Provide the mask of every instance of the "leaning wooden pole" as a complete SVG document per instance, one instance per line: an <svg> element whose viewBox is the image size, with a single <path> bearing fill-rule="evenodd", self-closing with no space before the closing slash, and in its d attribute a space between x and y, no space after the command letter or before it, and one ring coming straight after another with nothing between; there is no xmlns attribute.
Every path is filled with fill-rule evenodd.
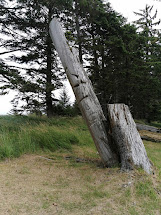
<svg viewBox="0 0 161 215"><path fill-rule="evenodd" d="M74 92L77 101L83 116L87 124L92 136L95 143L96 147L105 166L111 166L119 162L118 161L117 157L111 149L111 142L108 137L105 124L107 123L101 107L99 102L93 90L92 85L90 81L79 60L78 55L76 50L70 47L66 39L62 28L60 24L55 17L50 24L50 34L56 49L58 53L63 65L70 83Z"/></svg>

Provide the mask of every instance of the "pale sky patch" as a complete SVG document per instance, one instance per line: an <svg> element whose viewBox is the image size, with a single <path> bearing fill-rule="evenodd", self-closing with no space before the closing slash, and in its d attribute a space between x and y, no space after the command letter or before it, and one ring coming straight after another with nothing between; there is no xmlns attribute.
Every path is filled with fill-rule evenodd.
<svg viewBox="0 0 161 215"><path fill-rule="evenodd" d="M110 0L105 2L110 2L111 5L114 10L120 13L126 18L127 18L129 23L130 22L137 20L139 18L133 13L135 12L139 12L140 9L145 9L146 4L152 6L152 5L154 6L153 11L154 13L157 8L158 14L158 19L161 19L161 1L151 0Z"/></svg>
<svg viewBox="0 0 161 215"><path fill-rule="evenodd" d="M158 19L161 19L161 0L160 2L156 0L111 0L107 1L105 0L106 2L110 2L113 9L121 14L126 18L127 18L127 22L132 22L140 18L135 15L134 16L134 12L139 12L140 9L144 9L146 5L147 4L151 6L154 5L153 13L157 8L158 12ZM13 98L15 94L12 92L7 95L3 96L0 96L0 115L9 113L10 109L11 111L12 106L10 102ZM71 88L69 82L68 83L67 81L66 86L71 97L71 101L73 102L74 100L74 96ZM161 29L161 24L160 27Z"/></svg>

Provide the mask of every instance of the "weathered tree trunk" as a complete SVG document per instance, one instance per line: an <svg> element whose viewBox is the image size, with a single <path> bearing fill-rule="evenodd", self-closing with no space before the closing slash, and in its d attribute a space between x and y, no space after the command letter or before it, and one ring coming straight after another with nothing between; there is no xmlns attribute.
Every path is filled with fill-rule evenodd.
<svg viewBox="0 0 161 215"><path fill-rule="evenodd" d="M119 153L121 162L121 167L126 170L129 169L133 169L134 167L135 166L142 167L146 172L150 173L151 171L151 165L149 159L148 159L146 151L140 136L137 130L136 125L129 110L128 106L127 106L123 104L112 104L108 105L108 114L111 127L112 136L115 143L118 148Z"/></svg>
<svg viewBox="0 0 161 215"><path fill-rule="evenodd" d="M58 53L64 67L67 75L76 97L78 104L91 133L92 136L98 151L103 162L105 166L111 166L117 163L118 161L116 154L111 150L111 145L112 143L108 137L106 128L107 122L104 116L102 109L96 96L94 92L90 81L81 64L77 55L76 51L69 46L65 37L61 26L57 20L53 19L50 24L50 34Z"/></svg>

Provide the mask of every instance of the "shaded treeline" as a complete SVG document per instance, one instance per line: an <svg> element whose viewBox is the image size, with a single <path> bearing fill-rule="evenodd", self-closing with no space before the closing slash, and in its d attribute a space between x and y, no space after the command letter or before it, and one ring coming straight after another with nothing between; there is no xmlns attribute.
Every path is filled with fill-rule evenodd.
<svg viewBox="0 0 161 215"><path fill-rule="evenodd" d="M129 106L135 118L143 118L149 120L160 118L161 88L160 78L161 70L161 60L160 31L155 28L160 22L157 18L157 12L151 7L147 5L145 9L136 14L136 23L132 25L127 23L123 17L112 9L109 3L104 4L102 0L58 0L38 1L34 0L28 1L22 0L10 1L9 5L4 1L1 0L0 20L1 24L1 33L8 36L0 40L1 47L5 47L11 53L10 60L20 64L19 68L13 68L6 66L5 62L0 63L2 68L0 72L1 89L3 93L9 88L18 90L18 94L15 98L14 103L16 108L19 99L25 101L21 108L30 112L45 113L50 117L57 113L61 115L61 111L60 105L68 106L63 103L65 99L66 95L58 101L54 95L54 91L62 87L62 82L65 77L56 51L51 41L49 34L49 24L53 16L59 17L66 31L66 35L71 44L77 47L80 60L85 68L93 83L94 88L106 115L106 107L107 103L125 103ZM21 50L21 54L16 54L15 50ZM22 68L23 64L26 69Z"/></svg>

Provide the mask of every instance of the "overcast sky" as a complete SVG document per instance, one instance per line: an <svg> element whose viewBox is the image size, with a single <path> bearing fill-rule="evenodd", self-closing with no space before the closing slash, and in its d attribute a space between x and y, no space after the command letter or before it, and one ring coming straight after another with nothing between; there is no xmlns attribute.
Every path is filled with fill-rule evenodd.
<svg viewBox="0 0 161 215"><path fill-rule="evenodd" d="M133 12L139 12L140 9L144 9L146 4L151 5L149 6L154 5L154 10L157 9L158 11L158 19L160 18L161 20L161 0L160 2L156 0L109 0L113 9L120 13L126 18L128 22L131 22L137 19ZM9 112L11 109L12 105L10 104L10 100L13 99L14 93L12 92L8 95L4 96L0 96L0 115L9 113ZM71 88L68 89L69 93L71 93ZM72 98L73 101L73 96L71 96Z"/></svg>
<svg viewBox="0 0 161 215"><path fill-rule="evenodd" d="M120 13L126 18L128 19L128 22L131 22L137 19L137 16L132 12L139 12L140 9L144 9L146 5L147 4L151 6L153 5L154 7L154 12L157 8L158 12L158 19L160 18L161 20L161 1L157 0L109 0L113 9Z"/></svg>

